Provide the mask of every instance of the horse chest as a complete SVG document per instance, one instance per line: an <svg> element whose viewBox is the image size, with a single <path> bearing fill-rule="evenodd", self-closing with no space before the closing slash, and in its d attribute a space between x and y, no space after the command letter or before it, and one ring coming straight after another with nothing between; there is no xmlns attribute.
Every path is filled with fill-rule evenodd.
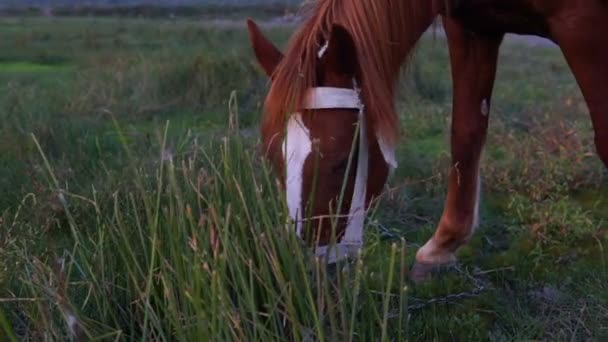
<svg viewBox="0 0 608 342"><path fill-rule="evenodd" d="M484 33L491 32L499 34L505 33L532 34L547 37L549 37L550 33L547 18L555 7L561 3L561 0L451 0L448 7L450 15L460 20L467 29Z"/></svg>

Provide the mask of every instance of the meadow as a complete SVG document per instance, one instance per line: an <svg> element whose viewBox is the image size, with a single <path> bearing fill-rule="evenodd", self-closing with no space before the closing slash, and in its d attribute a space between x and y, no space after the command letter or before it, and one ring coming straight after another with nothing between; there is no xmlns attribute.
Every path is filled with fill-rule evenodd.
<svg viewBox="0 0 608 342"><path fill-rule="evenodd" d="M194 20L0 17L0 340L341 340L500 341L543 340L552 341L607 340L608 325L608 173L595 154L588 110L560 52L554 48L508 43L502 49L487 145L482 164L481 224L470 244L459 251L459 267L427 283L414 285L406 277L417 248L432 234L442 211L448 167L451 87L447 48L443 38L424 38L403 75L397 102L403 134L398 151L399 166L367 222L366 245L360 259L335 271L314 260L286 226L287 212L276 177L261 156L257 126L268 81L257 66L249 46L244 24L215 28ZM274 26L264 31L282 46L293 28Z"/></svg>

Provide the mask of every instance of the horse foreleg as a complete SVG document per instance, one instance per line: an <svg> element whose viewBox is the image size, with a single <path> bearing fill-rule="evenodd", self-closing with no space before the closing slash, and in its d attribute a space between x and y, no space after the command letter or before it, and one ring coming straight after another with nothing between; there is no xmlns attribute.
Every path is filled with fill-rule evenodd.
<svg viewBox="0 0 608 342"><path fill-rule="evenodd" d="M469 240L477 221L480 187L479 162L487 131L491 95L495 77L498 54L503 35L492 35L472 33L464 29L460 23L453 18L444 17L444 26L448 37L453 81L453 110L451 134L451 146L452 162L449 177L449 186L443 214L435 234L418 252L416 258L417 262L411 275L414 279L425 278L432 269L455 261L455 251Z"/></svg>
<svg viewBox="0 0 608 342"><path fill-rule="evenodd" d="M577 80L590 111L595 131L595 143L598 154L603 163L608 167L608 42L606 37L608 33L608 7L599 3L585 2L587 7L583 8L574 6L564 10L553 18L551 22L552 33L555 40L560 46Z"/></svg>

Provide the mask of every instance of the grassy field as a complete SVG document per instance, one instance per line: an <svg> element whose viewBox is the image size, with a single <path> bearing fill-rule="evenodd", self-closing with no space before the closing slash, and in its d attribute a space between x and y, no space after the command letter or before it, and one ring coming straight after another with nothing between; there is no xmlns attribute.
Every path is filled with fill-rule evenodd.
<svg viewBox="0 0 608 342"><path fill-rule="evenodd" d="M1 18L0 29L0 340L32 339L169 340L499 340L604 340L608 339L608 174L594 153L591 125L583 99L558 50L507 44L502 51L487 148L483 160L483 189L480 227L472 242L458 253L462 264L453 272L423 285L408 284L406 272L418 247L431 235L440 216L446 189L451 93L447 52L443 39L424 40L404 77L398 101L404 135L398 151L399 166L368 224L366 249L358 262L330 277L284 227L288 216L273 174L259 156L257 125L267 81L254 62L244 28L214 29L186 20ZM275 27L267 33L277 42L284 43L291 31Z"/></svg>

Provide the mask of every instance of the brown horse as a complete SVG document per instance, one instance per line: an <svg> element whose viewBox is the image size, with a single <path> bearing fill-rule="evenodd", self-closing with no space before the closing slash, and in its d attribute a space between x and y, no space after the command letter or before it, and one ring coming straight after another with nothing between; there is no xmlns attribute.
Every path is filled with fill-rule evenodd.
<svg viewBox="0 0 608 342"><path fill-rule="evenodd" d="M391 163L391 152L398 138L398 119L393 106L395 84L398 72L416 43L438 15L442 17L450 51L453 85L453 106L451 140L452 161L445 207L435 235L418 251L412 277L425 278L436 267L454 263L454 252L469 240L477 223L480 192L479 162L485 140L499 48L506 33L531 34L549 38L560 46L581 88L591 113L595 131L595 144L600 159L608 165L608 44L608 0L323 0L313 5L305 23L292 38L284 56L250 23L250 35L257 58L273 82L265 103L265 116L262 123L263 141L269 156L279 170L285 170L285 154L281 152L281 144L291 133L283 129L296 111L305 136L315 143L315 151L302 154L301 182L295 187L300 187L299 207L309 206L296 219L313 216L313 226L321 244L329 243L326 218L336 213L343 218L335 228L339 238L349 223L349 204L346 200L341 207L337 206L342 178L347 175L346 199L352 194L359 173L345 171L353 139L361 141L356 132L361 123L352 108L307 109L310 90L319 87L352 88L354 78L360 87L360 99L364 105L363 118L367 122L368 168L366 204L381 191ZM361 156L361 143L355 159Z"/></svg>

